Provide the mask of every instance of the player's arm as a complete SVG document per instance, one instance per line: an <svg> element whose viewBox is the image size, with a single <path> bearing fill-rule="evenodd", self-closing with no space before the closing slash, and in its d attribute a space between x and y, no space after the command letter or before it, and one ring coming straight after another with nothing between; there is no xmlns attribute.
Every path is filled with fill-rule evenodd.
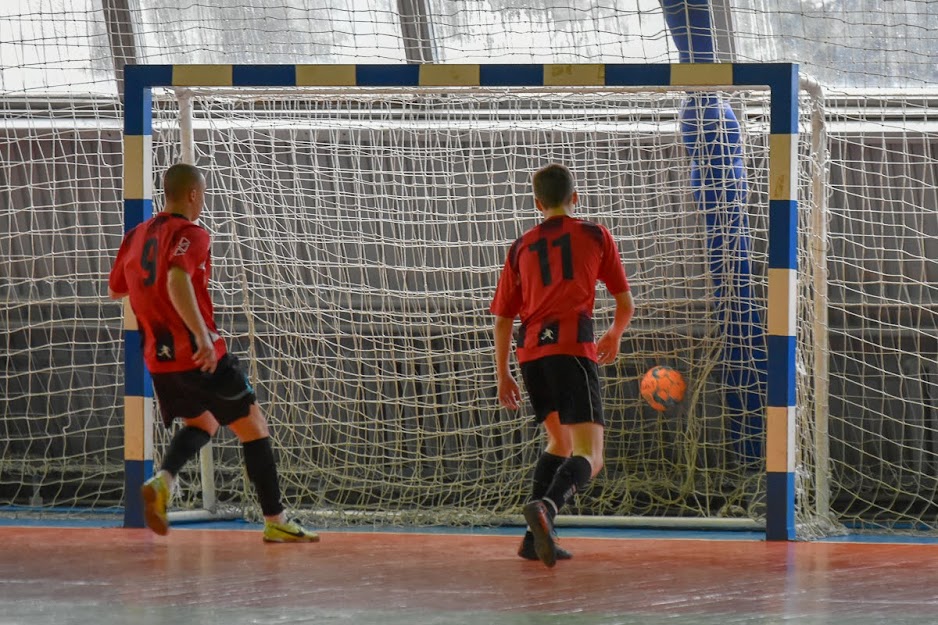
<svg viewBox="0 0 938 625"><path fill-rule="evenodd" d="M124 272L124 258L130 245L130 241L134 233L133 229L122 241L121 245L109 276L108 285L108 296L112 299L121 299L129 294L129 290Z"/></svg>
<svg viewBox="0 0 938 625"><path fill-rule="evenodd" d="M599 278L604 282L616 301L616 308L614 320L610 327L597 343L597 354L599 364L610 364L618 355L621 338L628 327L635 310L634 302L616 244L608 230L604 229L604 242L603 259L600 269Z"/></svg>
<svg viewBox="0 0 938 625"><path fill-rule="evenodd" d="M494 326L495 356L499 400L501 404L510 409L517 409L520 401L520 390L510 371L509 363L512 331L514 318L496 316Z"/></svg>
<svg viewBox="0 0 938 625"><path fill-rule="evenodd" d="M217 363L214 346L211 336L199 310L193 285L190 276L182 267L173 266L169 269L167 281L167 288L170 299L176 311L195 338L197 350L193 357L194 363L203 371L214 372Z"/></svg>
<svg viewBox="0 0 938 625"><path fill-rule="evenodd" d="M199 227L187 228L180 233L180 242L169 247L176 250L170 258L167 279L167 291L174 308L194 338L197 349L193 356L194 364L203 371L214 372L217 364L214 342L200 311L191 277L196 268L208 259L209 239L208 234Z"/></svg>
<svg viewBox="0 0 938 625"><path fill-rule="evenodd" d="M605 365L613 362L618 353L621 338L630 323L635 310L634 302L630 289L614 295L616 303L615 317L610 327L597 343L598 362Z"/></svg>
<svg viewBox="0 0 938 625"><path fill-rule="evenodd" d="M509 363L512 333L514 320L521 308L522 300L520 278L516 264L512 262L517 256L517 250L520 243L520 239L512 245L502 271L490 309L495 316L494 329L495 353L499 400L502 405L510 409L517 409L520 401L520 389L511 373Z"/></svg>

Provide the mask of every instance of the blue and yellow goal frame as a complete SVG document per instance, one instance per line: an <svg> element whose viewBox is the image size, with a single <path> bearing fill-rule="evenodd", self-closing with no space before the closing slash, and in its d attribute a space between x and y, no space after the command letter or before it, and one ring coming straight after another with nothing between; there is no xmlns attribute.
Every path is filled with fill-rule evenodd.
<svg viewBox="0 0 938 625"><path fill-rule="evenodd" d="M798 65L787 63L762 64L497 64L485 65L415 64L401 65L126 65L124 77L124 232L152 216L153 171L152 160L152 89L163 87L383 87L387 88L452 87L551 87L673 88L732 87L768 88L770 92L770 165L768 258L766 439L767 503L766 536L770 541L795 539L795 457L797 245L798 203L797 199ZM141 484L153 473L153 386L144 365L140 338L133 312L125 304L125 527L143 527L142 505L138 495Z"/></svg>

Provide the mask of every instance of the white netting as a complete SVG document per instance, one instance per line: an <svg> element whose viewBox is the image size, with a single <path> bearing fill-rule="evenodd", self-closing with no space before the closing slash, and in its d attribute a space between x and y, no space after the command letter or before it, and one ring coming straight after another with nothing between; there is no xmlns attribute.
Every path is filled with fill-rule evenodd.
<svg viewBox="0 0 938 625"><path fill-rule="evenodd" d="M236 3L194 2L187 0L142 0L130 6L136 31L140 57L150 63L341 63L356 62L367 56L371 62L398 63L406 61L397 0L290 0L280 3L266 2L262 9L249 2Z"/></svg>
<svg viewBox="0 0 938 625"><path fill-rule="evenodd" d="M831 233L828 268L830 273L830 446L832 462L830 477L832 505L839 519L854 527L931 530L938 528L936 469L938 465L938 190L938 129L933 108L938 91L903 94L835 94L829 107L831 158L841 165L832 171L830 190Z"/></svg>
<svg viewBox="0 0 938 625"><path fill-rule="evenodd" d="M742 383L722 363L730 337L720 315L739 306L740 288L750 287L755 314L742 334L761 337L765 314L767 182L767 104L764 94L736 93L710 97L732 104L745 118L749 199L738 206L711 205L713 215L737 208L748 212L748 223L713 225L728 245L714 260L727 285L719 296L708 259L705 214L696 209L690 193L690 165L677 127L681 93L549 93L526 91L431 93L305 93L295 90L194 96L196 163L207 172L210 189L205 225L214 233L216 299L220 323L235 350L245 355L277 437L291 505L300 509L394 513L419 521L496 520L514 512L527 491L529 474L539 448L527 410L515 415L496 407L490 316L487 309L507 245L536 220L529 180L535 168L555 160L571 165L582 198L581 213L608 226L618 241L639 307L619 363L604 373L609 425L606 471L578 503L579 513L633 516L759 517L763 513L762 400L733 412L732 397ZM648 366L666 362L682 371L691 385L687 415L664 417L642 405L636 381ZM175 99L159 101L154 147L157 172L181 156ZM240 455L232 446L217 451L222 499L241 498ZM751 249L752 282L733 274L735 233L742 233ZM755 348L740 368L753 374L765 357ZM610 321L609 298L599 298L600 324ZM198 492L188 492L182 500L195 502Z"/></svg>
<svg viewBox="0 0 938 625"><path fill-rule="evenodd" d="M599 2L589 0L291 0L224 3L184 0L5 0L0 7L0 92L49 91L115 93L114 59L147 63L395 63L407 60L449 62L677 62L678 56L659 1ZM922 87L938 82L938 15L931 0L794 0L714 0L709 12L717 58L724 61L798 62L824 85L842 87ZM114 33L131 33L132 46L115 44Z"/></svg>
<svg viewBox="0 0 938 625"><path fill-rule="evenodd" d="M6 0L0 4L0 341L0 445L0 504L98 507L121 505L123 373L120 307L104 300L104 278L122 230L119 69L124 62L199 63L396 63L417 58L447 62L675 62L679 57L657 2L599 3L588 0L369 0L249 0L235 4L186 0ZM830 336L830 402L814 419L828 417L831 440L815 436L818 426L801 428L799 481L829 478L832 513L850 524L880 523L892 527L938 527L933 501L938 405L935 376L938 215L935 174L938 143L933 86L938 66L938 15L931 0L783 0L735 0L710 3L717 58L727 61L794 61L828 88L827 122L830 129L829 330L821 320L813 336ZM815 295L803 284L804 303ZM831 469L822 462L829 448Z"/></svg>
<svg viewBox="0 0 938 625"><path fill-rule="evenodd" d="M5 117L0 129L0 346L0 501L10 504L103 507L119 505L123 489L122 310L106 299L106 284L102 278L109 270L115 245L121 243L121 181L113 172L121 158L120 121L116 110L92 100L82 104L68 103L66 115L87 117L80 122L61 122L62 106L4 102L0 108Z"/></svg>

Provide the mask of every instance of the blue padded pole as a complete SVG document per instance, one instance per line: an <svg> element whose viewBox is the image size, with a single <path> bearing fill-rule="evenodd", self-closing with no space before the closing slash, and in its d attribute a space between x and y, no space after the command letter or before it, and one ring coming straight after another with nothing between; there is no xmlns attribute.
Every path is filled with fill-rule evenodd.
<svg viewBox="0 0 938 625"><path fill-rule="evenodd" d="M661 0L662 7L665 19L679 53L680 63L711 63L715 61L714 46L714 39L712 30L709 0Z"/></svg>
<svg viewBox="0 0 938 625"><path fill-rule="evenodd" d="M764 456L762 441L767 362L764 336L759 312L754 305L751 276L751 239L746 208L748 185L743 160L744 156L739 123L730 105L716 93L690 92L682 105L681 136L691 161L693 196L697 207L705 216L709 263L719 309L717 314L725 329L726 337L721 363L716 371L728 390L724 398L729 411L729 423L737 460L745 466L759 462ZM666 20L682 63L711 63L715 60L710 8L708 0L660 0Z"/></svg>

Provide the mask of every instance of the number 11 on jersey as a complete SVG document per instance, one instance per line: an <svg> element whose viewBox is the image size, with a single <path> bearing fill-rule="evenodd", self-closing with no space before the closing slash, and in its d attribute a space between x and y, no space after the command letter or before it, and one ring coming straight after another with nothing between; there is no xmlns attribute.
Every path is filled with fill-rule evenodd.
<svg viewBox="0 0 938 625"><path fill-rule="evenodd" d="M552 282L552 276L549 253L551 248L560 248L563 280L571 280L574 278L572 252L571 249L571 238L569 233L565 233L551 242L549 246L547 238L543 237L528 246L529 251L537 253L538 257L542 281L543 286L549 286Z"/></svg>

